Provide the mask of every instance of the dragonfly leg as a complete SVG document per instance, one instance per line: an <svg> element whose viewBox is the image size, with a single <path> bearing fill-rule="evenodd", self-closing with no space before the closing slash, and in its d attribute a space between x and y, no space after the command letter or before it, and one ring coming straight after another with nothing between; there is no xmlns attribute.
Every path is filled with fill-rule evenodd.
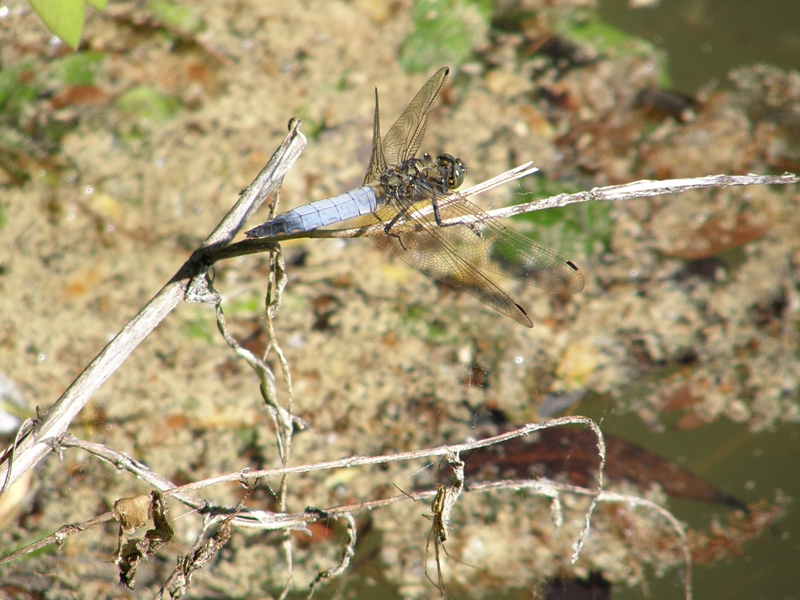
<svg viewBox="0 0 800 600"><path fill-rule="evenodd" d="M396 238L398 242L404 251L407 251L408 249L405 245L400 235L392 233L390 230L401 218L405 218L407 214L407 208L403 207L384 227L384 231L386 235Z"/></svg>
<svg viewBox="0 0 800 600"><path fill-rule="evenodd" d="M444 227L445 225L442 220L438 203L437 199L434 197L432 200L432 204L435 220L439 227Z"/></svg>
<svg viewBox="0 0 800 600"><path fill-rule="evenodd" d="M447 227L463 225L469 229L479 238L483 239L482 231L475 223L458 221L447 223L442 220L437 199L433 197L431 201L436 224L440 227Z"/></svg>

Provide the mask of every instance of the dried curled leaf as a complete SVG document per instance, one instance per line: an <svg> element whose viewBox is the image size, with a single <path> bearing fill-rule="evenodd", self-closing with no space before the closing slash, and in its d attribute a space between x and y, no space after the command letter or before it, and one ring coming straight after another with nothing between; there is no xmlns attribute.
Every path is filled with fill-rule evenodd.
<svg viewBox="0 0 800 600"><path fill-rule="evenodd" d="M154 528L147 531L144 537L140 539L131 539L121 549L116 560L120 571L120 583L130 589L134 588L135 580L141 560L146 557L156 553L162 546L170 542L174 536L174 531L167 518L168 511L165 500L158 491L152 491L150 509L153 518Z"/></svg>
<svg viewBox="0 0 800 600"><path fill-rule="evenodd" d="M113 514L115 519L120 522L120 527L123 532L127 534L131 534L148 523L151 517L151 513L152 499L150 495L142 495L130 498L123 498L116 501L113 510Z"/></svg>

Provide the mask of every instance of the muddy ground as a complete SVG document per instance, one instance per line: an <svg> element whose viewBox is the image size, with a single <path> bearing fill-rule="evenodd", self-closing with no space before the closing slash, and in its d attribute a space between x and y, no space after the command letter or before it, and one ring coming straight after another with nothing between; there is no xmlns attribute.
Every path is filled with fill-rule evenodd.
<svg viewBox="0 0 800 600"><path fill-rule="evenodd" d="M490 17L470 4L443 14L399 2L360 2L199 2L173 23L162 6L115 3L103 14L90 11L81 52L98 54L84 63L69 63L70 50L54 41L25 3L14 3L2 24L2 68L13 75L17 92L3 107L0 255L0 367L21 398L20 418L44 412L101 349L174 273L221 219L284 138L289 117L299 117L310 143L280 192L283 209L359 187L370 155L374 87L379 89L385 130L434 70L447 63L454 70L429 123L422 151L459 154L469 166L468 186L532 159L544 176L476 199L483 208L636 180L800 170L799 75L765 67L742 68L722 87L709 86L690 102L658 92L665 84L664 56L639 39L610 39L578 2L501 4ZM725 189L565 209L511 224L579 265L587 284L581 294L561 297L505 280L500 285L526 308L536 326L528 330L457 290L440 286L365 240L298 240L283 245L290 279L273 326L291 368L295 412L311 426L293 438L291 465L456 443L547 416L556 397L584 400L566 410L603 416L634 415L656 434L668 427L692 432L728 420L755 434L800 420L798 345L800 322L800 218L796 186ZM69 432L127 453L176 485L249 468L280 466L273 425L262 403L257 376L225 345L207 305L181 304L87 404ZM649 569L672 578L679 596L681 555L673 532L650 513L616 505L599 509L593 535L577 565L569 561L586 500L565 497L566 523L557 533L548 500L509 490L465 497L455 510L450 553L444 572L447 587L480 596L539 586L546 579L599 572L619 586L641 586ZM152 597L200 531L202 518L171 499L176 539L143 565L132 593L116 583L116 522L71 538L65 544L2 567L3 593L47 597ZM9 550L107 511L119 497L150 493L148 485L83 452L66 450L62 461L52 452L21 484L3 515L2 550ZM406 597L437 595L421 569L430 522L410 503L356 515L364 543L345 577L321 592L332 598L381 584ZM213 562L193 576L192 595L213 597L279 596L288 574L281 533L238 530ZM288 512L397 495L397 489L433 489L436 468L417 463L319 473L289 479ZM263 306L270 261L264 254L218 264L215 279L232 333L255 352L267 344ZM294 535L294 589L303 591L317 572L338 562L345 529L333 523ZM692 548L698 561L711 561L766 529L778 512L764 505L764 520L734 519L726 547L710 518L699 524ZM200 497L234 507L243 494L241 484L231 483L204 489ZM637 487L622 476L607 487L667 502L663 486ZM247 505L274 512L277 479L253 491ZM436 37L440 23L458 34L454 42ZM776 501L771 488L747 499ZM702 553L715 539L721 551ZM273 351L267 361L279 372Z"/></svg>

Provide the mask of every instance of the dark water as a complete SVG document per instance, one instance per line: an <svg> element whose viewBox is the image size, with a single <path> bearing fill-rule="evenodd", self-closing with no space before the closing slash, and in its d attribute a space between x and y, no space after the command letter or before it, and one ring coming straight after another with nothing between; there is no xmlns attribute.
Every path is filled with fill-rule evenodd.
<svg viewBox="0 0 800 600"><path fill-rule="evenodd" d="M610 417L604 424L604 433L617 433L630 441L674 459L721 489L747 502L773 498L776 488L795 498L787 517L760 539L745 545L743 556L709 567L697 566L694 577L694 599L751 599L780 600L800 598L800 509L797 505L800 494L800 425L782 425L774 431L752 434L743 427L724 421L692 431L652 435L632 416L619 423ZM668 51L671 76L676 89L691 94L715 78L724 84L729 70L743 65L765 63L787 69L800 70L800 0L662 0L656 8L630 10L627 0L600 0L600 12L604 20L627 32L646 38ZM698 527L721 511L695 503L670 502L670 508L682 520ZM679 578L672 573L662 580L651 577L648 583L650 599L682 598ZM616 589L612 597L616 600L646 598L642 590Z"/></svg>
<svg viewBox="0 0 800 600"><path fill-rule="evenodd" d="M773 431L752 434L745 427L724 419L692 431L670 431L655 435L646 429L637 416L629 415L620 419L612 415L603 422L604 433L617 435L672 459L721 490L747 503L754 503L762 499L773 500L777 489L794 498L787 517L760 538L744 545L744 555L712 566L695 566L693 585L695 599L756 600L794 600L800 597L800 512L796 504L800 494L800 479L797 474L800 463L800 428L796 425L781 425ZM719 507L686 500L682 501L671 499L668 507L681 521L699 529L705 529L716 514L723 523L727 511ZM651 599L683 598L680 576L674 571L661 579L649 577L648 584ZM613 594L614 600L630 600L646 598L642 590L616 588Z"/></svg>
<svg viewBox="0 0 800 600"><path fill-rule="evenodd" d="M724 80L728 71L739 66L761 62L787 69L800 69L800 3L796 0L662 0L655 8L628 9L629 0L599 0L600 14L604 20L627 32L636 34L669 51L670 71L677 90L691 94L714 78Z"/></svg>

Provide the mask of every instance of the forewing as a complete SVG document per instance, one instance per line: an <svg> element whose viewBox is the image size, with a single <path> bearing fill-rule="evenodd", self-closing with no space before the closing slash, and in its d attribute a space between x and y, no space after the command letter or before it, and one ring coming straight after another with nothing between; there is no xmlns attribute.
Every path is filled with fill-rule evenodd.
<svg viewBox="0 0 800 600"><path fill-rule="evenodd" d="M364 181L363 185L379 183L381 175L387 168L386 162L381 141L379 113L378 91L376 87L375 92L375 108L373 134L372 148L372 152L369 164Z"/></svg>
<svg viewBox="0 0 800 600"><path fill-rule="evenodd" d="M574 264L555 253L537 244L528 238L500 224L463 196L456 193L439 200L442 222L454 221L464 224L439 228L456 252L475 267L485 269L549 291L571 294L580 292L584 286L583 276Z"/></svg>
<svg viewBox="0 0 800 600"><path fill-rule="evenodd" d="M490 307L528 327L534 326L524 309L510 298L505 292L478 269L460 256L457 250L443 234L448 228L441 228L429 220L414 207L407 207L406 220L419 229L415 232L398 236L388 235L372 238L380 247L391 252L413 267L440 281L461 289L472 295ZM396 207L386 206L373 216L387 224L397 212Z"/></svg>
<svg viewBox="0 0 800 600"><path fill-rule="evenodd" d="M399 165L408 159L414 157L420 146L426 129L429 114L433 104L437 98L449 74L449 67L443 67L433 75L417 94L403 113L389 130L383 142L383 146L385 162L390 166Z"/></svg>

